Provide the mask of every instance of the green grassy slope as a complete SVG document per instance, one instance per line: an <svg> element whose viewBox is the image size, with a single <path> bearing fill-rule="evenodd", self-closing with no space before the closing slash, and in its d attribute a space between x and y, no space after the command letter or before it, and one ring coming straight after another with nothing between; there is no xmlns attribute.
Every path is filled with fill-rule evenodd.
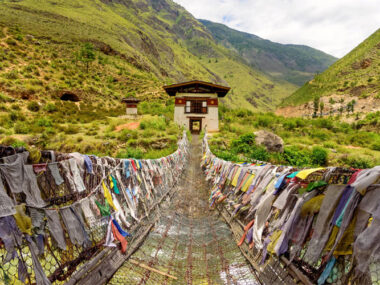
<svg viewBox="0 0 380 285"><path fill-rule="evenodd" d="M243 106L252 110L270 110L275 107L272 102L278 103L296 89L294 85L286 82L275 82L265 74L250 67L235 53L216 43L208 31L184 9L170 0L120 0L116 1L98 0L61 0L49 1L27 0L16 1L5 0L0 2L0 24L3 36L0 69L0 90L9 95L30 94L36 97L48 96L61 90L74 90L86 98L103 100L105 98L117 99L131 93L139 97L154 98L166 96L160 87L164 84L194 79L198 79L230 85L234 90L233 97L226 99L225 103L232 107ZM80 49L83 42L92 42L97 49L97 60L88 75L75 61L74 52ZM34 60L34 64L36 71L23 70ZM239 72L231 76L232 70ZM33 76L24 74L36 72ZM38 84L31 81L39 80Z"/></svg>
<svg viewBox="0 0 380 285"><path fill-rule="evenodd" d="M317 75L314 79L310 81L284 101L282 105L299 105L312 100L316 97L333 95L334 94L350 96L354 99L372 97L380 99L380 79L379 75L380 71L380 29L379 29L353 50L322 73Z"/></svg>
<svg viewBox="0 0 380 285"><path fill-rule="evenodd" d="M306 46L290 44L286 45L273 42L261 38L255 35L238 31L230 28L222 24L215 23L205 20L198 20L204 24L218 42L231 49L236 51L252 66L261 70L277 79L285 80L294 84L300 86L313 77L315 73L321 72L335 62L336 58L321 51Z"/></svg>
<svg viewBox="0 0 380 285"><path fill-rule="evenodd" d="M340 117L318 118L288 118L281 116L277 116L272 113L254 113L241 109L231 109L221 108L220 132L212 135L209 142L212 150L215 154L227 160L240 161L248 161L253 158L263 161L269 161L275 164L297 166L301 167L326 165L339 166L347 166L357 168L369 168L380 164L380 112L369 114L363 119L350 124L342 122ZM284 153L269 153L264 149L259 149L247 140L247 136L252 137L253 132L264 129L279 135L284 141Z"/></svg>

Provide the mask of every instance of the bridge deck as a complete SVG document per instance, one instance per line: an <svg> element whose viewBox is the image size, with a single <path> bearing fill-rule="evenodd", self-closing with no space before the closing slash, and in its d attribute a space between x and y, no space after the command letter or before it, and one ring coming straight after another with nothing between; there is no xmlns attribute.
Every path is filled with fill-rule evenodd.
<svg viewBox="0 0 380 285"><path fill-rule="evenodd" d="M162 206L159 221L144 244L131 258L132 260L126 261L109 282L111 284L259 284L254 271L235 243L231 231L225 222L216 211L210 211L208 205L209 188L205 181L199 164L201 156L201 150L198 138L194 136L191 148L191 155L189 166L185 172L184 178L179 187L177 194L169 201Z"/></svg>

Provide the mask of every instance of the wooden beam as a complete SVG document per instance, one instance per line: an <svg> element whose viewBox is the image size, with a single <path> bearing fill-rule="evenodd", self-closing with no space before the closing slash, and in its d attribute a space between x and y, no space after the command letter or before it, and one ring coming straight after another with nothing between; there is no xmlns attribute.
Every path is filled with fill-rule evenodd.
<svg viewBox="0 0 380 285"><path fill-rule="evenodd" d="M158 270L154 268L150 267L147 265L143 263L141 263L132 259L128 260L133 264L134 264L148 270L159 274L173 279L175 280L179 279L176 277L171 275L164 272Z"/></svg>

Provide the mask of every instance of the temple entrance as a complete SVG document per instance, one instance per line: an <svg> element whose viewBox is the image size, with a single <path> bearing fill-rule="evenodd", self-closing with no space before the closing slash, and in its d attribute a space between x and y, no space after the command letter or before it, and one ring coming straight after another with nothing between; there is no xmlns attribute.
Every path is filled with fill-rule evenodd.
<svg viewBox="0 0 380 285"><path fill-rule="evenodd" d="M190 118L189 125L190 132L193 134L200 134L202 127L202 119L200 118Z"/></svg>

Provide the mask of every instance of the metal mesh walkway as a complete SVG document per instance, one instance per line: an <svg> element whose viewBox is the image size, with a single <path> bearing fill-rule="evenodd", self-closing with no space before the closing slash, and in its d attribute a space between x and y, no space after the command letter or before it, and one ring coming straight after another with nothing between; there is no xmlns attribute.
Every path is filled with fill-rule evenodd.
<svg viewBox="0 0 380 285"><path fill-rule="evenodd" d="M199 164L201 153L199 141L195 136L191 148L190 164L186 171L183 181L173 199L164 203L159 213L159 219L153 231L143 245L114 275L108 284L258 284L255 273L243 256L235 243L229 228L218 216L216 212L209 211L208 204L208 197L209 189L204 179Z"/></svg>

